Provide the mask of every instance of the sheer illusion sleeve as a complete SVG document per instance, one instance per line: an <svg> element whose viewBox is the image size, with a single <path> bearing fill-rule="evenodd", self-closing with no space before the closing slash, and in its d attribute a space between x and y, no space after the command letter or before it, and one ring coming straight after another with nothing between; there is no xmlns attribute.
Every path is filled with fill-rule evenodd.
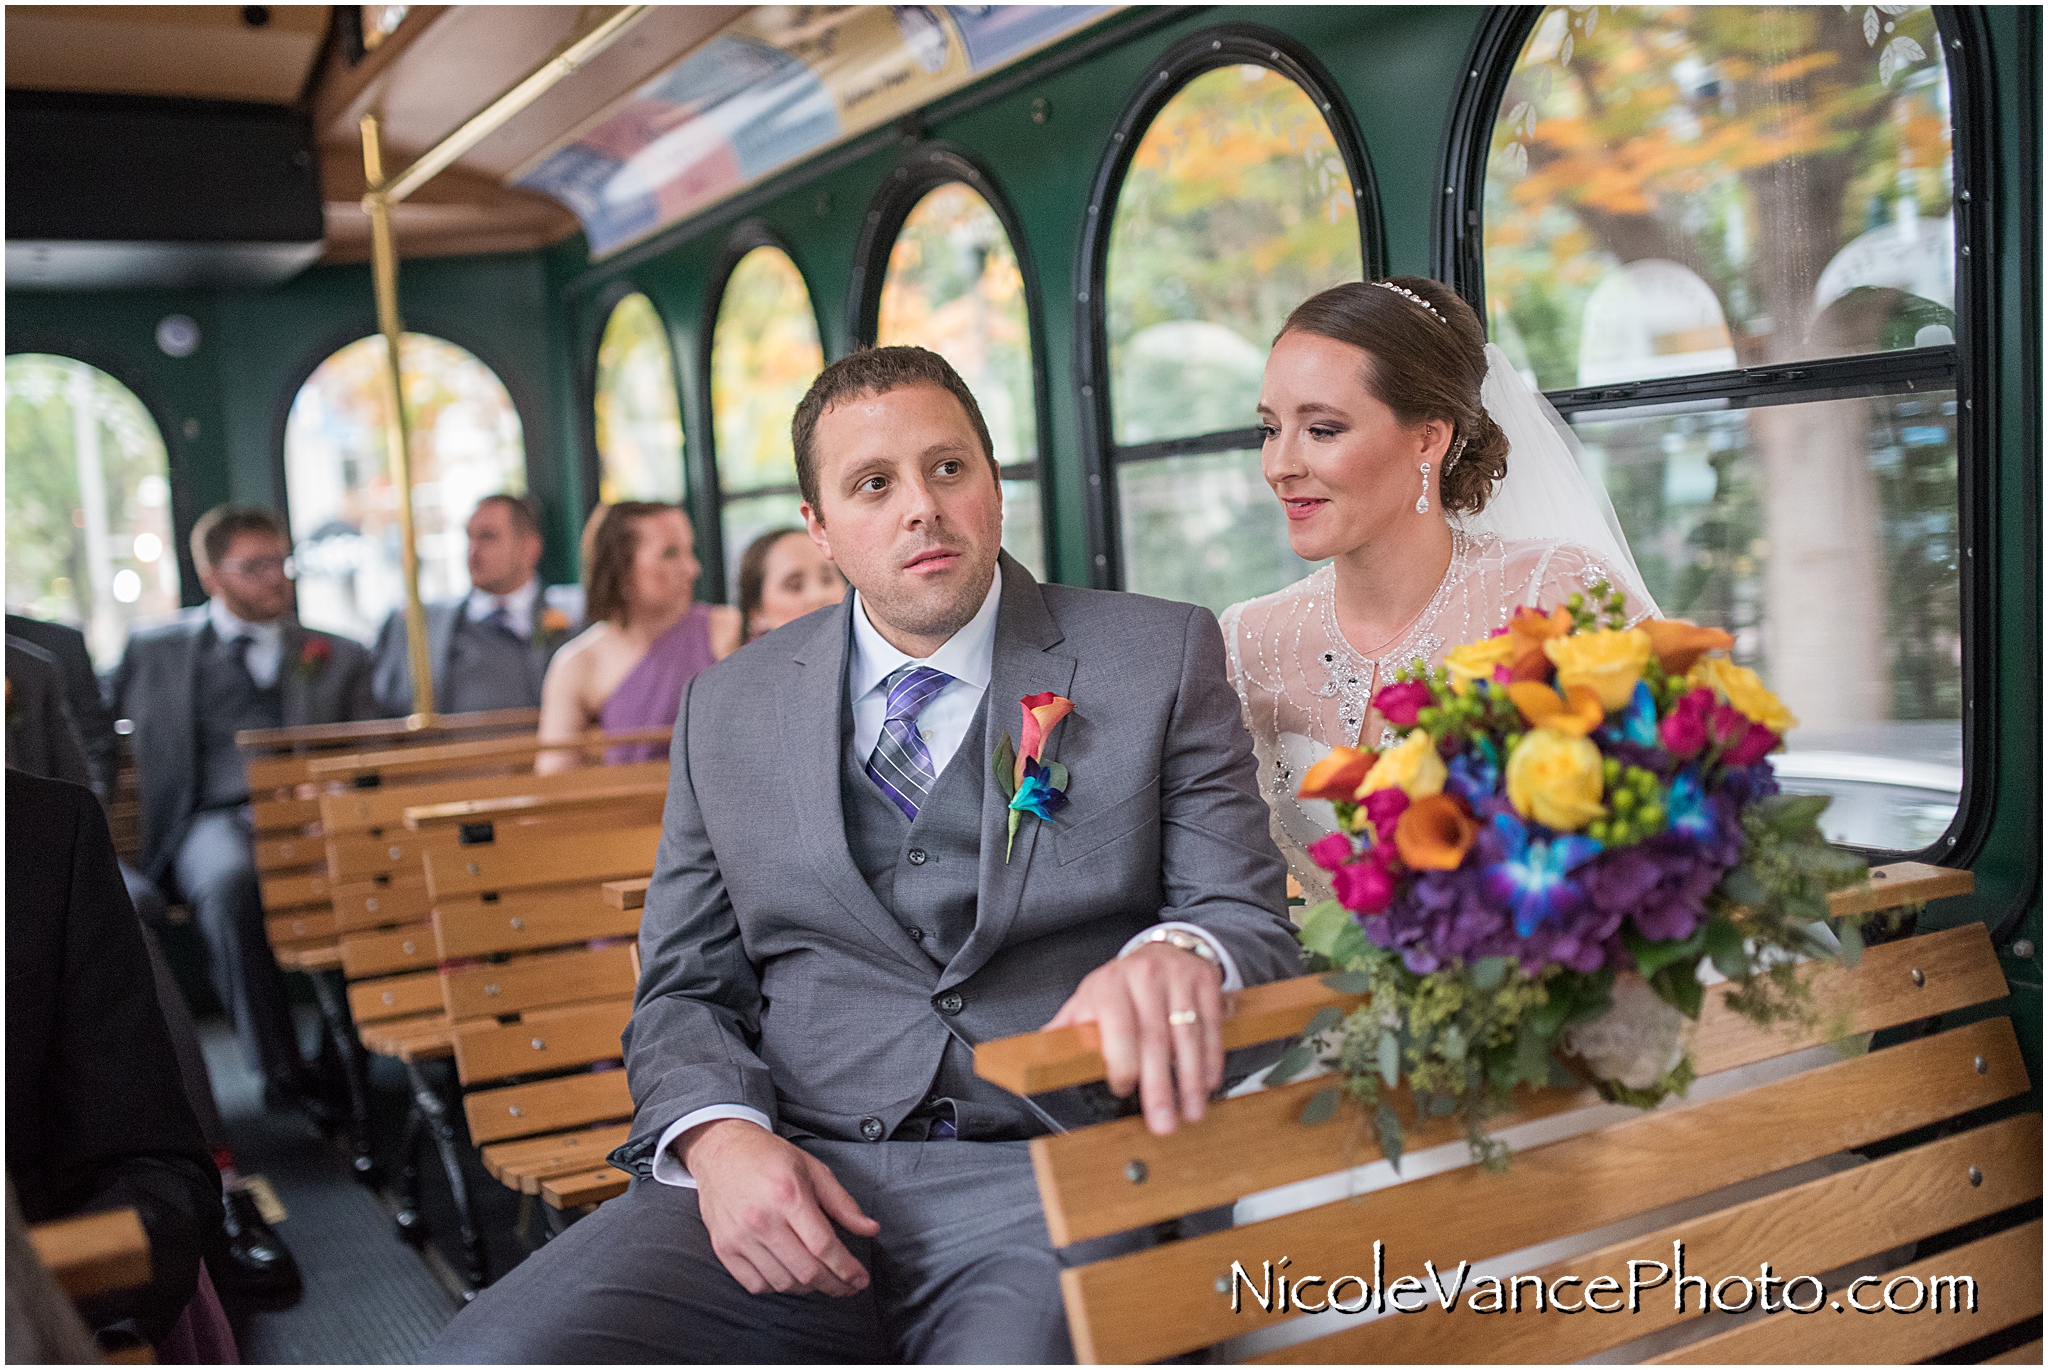
<svg viewBox="0 0 2048 1370"><path fill-rule="evenodd" d="M1548 609L1565 603L1573 593L1581 593L1591 600L1596 586L1603 581L1625 593L1624 613L1627 624L1632 626L1653 615L1651 609L1624 576L1617 575L1586 548L1576 543L1558 543L1549 547L1531 578L1532 598L1527 601L1531 606Z"/></svg>

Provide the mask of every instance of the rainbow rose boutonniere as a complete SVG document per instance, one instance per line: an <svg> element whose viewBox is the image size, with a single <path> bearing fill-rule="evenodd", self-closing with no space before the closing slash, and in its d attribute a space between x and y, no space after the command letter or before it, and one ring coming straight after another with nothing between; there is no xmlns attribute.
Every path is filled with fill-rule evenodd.
<svg viewBox="0 0 2048 1370"><path fill-rule="evenodd" d="M333 645L330 639L319 635L307 635L294 668L296 676L302 681L312 679L328 662L332 657Z"/></svg>
<svg viewBox="0 0 2048 1370"><path fill-rule="evenodd" d="M1005 864L1009 861L1020 819L1027 813L1047 822L1068 803L1069 772L1062 763L1041 761L1042 749L1053 728L1074 709L1072 701L1047 691L1023 697L1021 743L1015 745L1005 732L992 757L992 770L1009 809Z"/></svg>

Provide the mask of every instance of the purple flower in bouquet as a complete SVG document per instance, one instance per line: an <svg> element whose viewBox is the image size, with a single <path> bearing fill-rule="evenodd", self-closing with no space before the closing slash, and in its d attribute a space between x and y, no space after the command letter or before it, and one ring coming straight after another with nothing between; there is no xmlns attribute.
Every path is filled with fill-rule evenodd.
<svg viewBox="0 0 2048 1370"><path fill-rule="evenodd" d="M1751 765L1726 767L1722 772L1719 784L1720 792L1740 809L1780 791L1773 768L1766 762Z"/></svg>
<svg viewBox="0 0 2048 1370"><path fill-rule="evenodd" d="M1584 889L1569 877L1574 870L1602 852L1600 842L1574 834L1559 834L1547 840L1531 836L1529 829L1512 814L1497 814L1492 821L1504 849L1503 859L1486 866L1483 871L1487 893L1513 909L1515 932L1525 938L1545 921L1563 922L1584 900Z"/></svg>
<svg viewBox="0 0 2048 1370"><path fill-rule="evenodd" d="M1705 914L1705 900L1723 875L1725 867L1707 857L1699 843L1663 834L1643 842L1609 852L1577 873L1592 905L1616 918L1629 920L1641 935L1656 942L1689 937ZM1615 950L1618 958L1626 955L1617 938ZM1619 960L1624 967L1631 963L1627 958Z"/></svg>
<svg viewBox="0 0 2048 1370"><path fill-rule="evenodd" d="M1446 789L1463 799L1476 810L1485 802L1497 798L1500 792L1500 770L1494 758L1492 741L1482 737L1469 749L1452 758L1448 765Z"/></svg>

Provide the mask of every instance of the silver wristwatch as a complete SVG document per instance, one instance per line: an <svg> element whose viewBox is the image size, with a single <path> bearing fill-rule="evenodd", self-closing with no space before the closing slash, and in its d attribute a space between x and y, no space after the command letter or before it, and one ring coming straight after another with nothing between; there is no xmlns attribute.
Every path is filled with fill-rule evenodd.
<svg viewBox="0 0 2048 1370"><path fill-rule="evenodd" d="M1165 943L1195 955L1221 970L1221 962L1214 948L1204 939L1182 929L1161 926L1153 929L1144 936L1138 945Z"/></svg>

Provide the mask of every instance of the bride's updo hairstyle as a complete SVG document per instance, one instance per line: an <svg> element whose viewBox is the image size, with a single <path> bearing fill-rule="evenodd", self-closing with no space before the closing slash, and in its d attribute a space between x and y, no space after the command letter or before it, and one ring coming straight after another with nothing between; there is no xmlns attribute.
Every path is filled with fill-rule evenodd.
<svg viewBox="0 0 2048 1370"><path fill-rule="evenodd" d="M1508 439L1484 409L1480 389L1487 372L1484 334L1473 311L1454 291L1432 279L1402 275L1379 283L1350 282L1326 289L1295 308L1280 333L1302 332L1349 344L1368 354L1362 383L1406 426L1437 419L1454 425L1453 450L1461 437L1466 446L1438 477L1439 499L1448 513L1473 514L1482 510L1507 469Z"/></svg>

